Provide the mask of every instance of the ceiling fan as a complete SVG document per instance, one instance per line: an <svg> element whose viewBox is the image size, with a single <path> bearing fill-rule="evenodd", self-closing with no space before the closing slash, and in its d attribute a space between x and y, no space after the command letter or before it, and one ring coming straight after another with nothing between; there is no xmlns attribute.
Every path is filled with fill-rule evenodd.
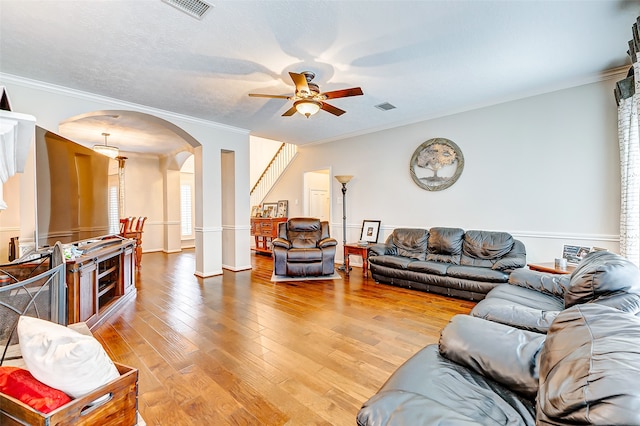
<svg viewBox="0 0 640 426"><path fill-rule="evenodd" d="M293 106L281 116L293 116L297 111L308 118L312 115L316 113L321 109L337 116L343 115L346 111L333 106L324 101L328 99L334 99L344 97L363 95L362 89L357 87L321 93L318 84L311 82L316 75L310 71L304 71L301 73L288 72L296 87L295 94L289 96L283 95L254 94L250 93L249 96L254 97L285 99L294 101Z"/></svg>

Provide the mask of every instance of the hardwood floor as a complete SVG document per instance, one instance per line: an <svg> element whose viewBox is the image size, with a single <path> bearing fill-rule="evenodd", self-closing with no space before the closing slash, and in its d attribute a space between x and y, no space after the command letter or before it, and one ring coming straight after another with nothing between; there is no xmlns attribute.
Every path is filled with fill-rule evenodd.
<svg viewBox="0 0 640 426"><path fill-rule="evenodd" d="M342 280L271 283L272 263L270 256L252 255L253 269L204 279L195 277L195 252L188 251L177 254L144 253L141 271L137 273L138 296L93 331L113 360L139 369L139 411L149 425L354 425L356 415L363 402L373 395L399 365L425 345L437 342L440 330L454 314L469 312L475 303L375 283L371 278L365 279L360 268L355 268Z"/></svg>

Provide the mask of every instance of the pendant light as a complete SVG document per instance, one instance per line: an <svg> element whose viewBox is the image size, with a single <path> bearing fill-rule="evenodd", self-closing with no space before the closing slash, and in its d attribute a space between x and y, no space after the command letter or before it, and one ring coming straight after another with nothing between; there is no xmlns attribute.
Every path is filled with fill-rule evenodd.
<svg viewBox="0 0 640 426"><path fill-rule="evenodd" d="M108 133L102 133L105 139L104 145L94 145L93 148L94 151L111 158L116 158L119 154L119 149L114 146L109 146L107 142L107 137L111 135Z"/></svg>

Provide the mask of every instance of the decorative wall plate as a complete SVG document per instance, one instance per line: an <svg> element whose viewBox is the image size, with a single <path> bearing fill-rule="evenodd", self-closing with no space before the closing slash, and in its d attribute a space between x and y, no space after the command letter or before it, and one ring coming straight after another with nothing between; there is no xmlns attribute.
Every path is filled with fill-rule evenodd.
<svg viewBox="0 0 640 426"><path fill-rule="evenodd" d="M421 144L415 151L412 156L410 163L410 171L412 178L417 185L424 189L431 191L437 191L445 189L454 184L460 176L464 167L464 159L461 149L452 141L445 138L433 138Z"/></svg>

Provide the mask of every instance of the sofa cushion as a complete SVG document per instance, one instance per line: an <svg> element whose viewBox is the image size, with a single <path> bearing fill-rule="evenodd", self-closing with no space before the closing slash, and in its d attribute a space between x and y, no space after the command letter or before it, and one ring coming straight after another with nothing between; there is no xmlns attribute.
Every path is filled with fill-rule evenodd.
<svg viewBox="0 0 640 426"><path fill-rule="evenodd" d="M398 368L377 393L365 403L357 416L357 424L361 426L401 425L533 425L535 421L534 405L512 391L494 381L445 358L439 354L437 345L433 344L428 346L420 351Z"/></svg>
<svg viewBox="0 0 640 426"><path fill-rule="evenodd" d="M552 274L540 272L525 268L520 268L515 270L510 274L509 283L513 285L533 290L555 296L561 298L563 298L570 281L570 276L565 274Z"/></svg>
<svg viewBox="0 0 640 426"><path fill-rule="evenodd" d="M287 231L285 239L290 240L292 248L315 248L321 237L322 232L320 220L315 218L292 218L288 220L286 227Z"/></svg>
<svg viewBox="0 0 640 426"><path fill-rule="evenodd" d="M321 232L321 224L319 219L313 218L305 218L290 218L287 222L287 228L288 232Z"/></svg>
<svg viewBox="0 0 640 426"><path fill-rule="evenodd" d="M411 228L399 228L394 230L391 236L391 243L397 248L397 255L420 260L425 260L427 247L428 235L428 231L423 229Z"/></svg>
<svg viewBox="0 0 640 426"><path fill-rule="evenodd" d="M462 246L464 234L464 230L459 228L434 227L429 230L429 234L426 260L456 264L460 264L460 258L462 251Z"/></svg>
<svg viewBox="0 0 640 426"><path fill-rule="evenodd" d="M559 312L564 309L564 302L562 298L530 289L508 284L501 284L492 289L472 310L470 315L522 329L542 333L546 333Z"/></svg>
<svg viewBox="0 0 640 426"><path fill-rule="evenodd" d="M443 356L476 372L492 379L521 394L530 399L534 400L538 390L539 353L545 340L545 335L528 331L516 329L510 326L493 322L467 315L456 315L442 331L439 343L439 351Z"/></svg>
<svg viewBox="0 0 640 426"><path fill-rule="evenodd" d="M510 252L514 243L513 237L509 233L492 231L469 230L465 232L463 246L463 258L462 263L465 264L464 257L469 263L469 258L473 259L496 260Z"/></svg>
<svg viewBox="0 0 640 426"><path fill-rule="evenodd" d="M572 273L567 290L564 296L566 307L589 302L625 293L630 294L640 294L640 271L633 263L619 255L606 251L597 251L588 254L578 265Z"/></svg>
<svg viewBox="0 0 640 426"><path fill-rule="evenodd" d="M310 237L304 234L300 234L290 239L292 249L293 248L302 249L308 249L317 247L317 242L318 240L314 237Z"/></svg>
<svg viewBox="0 0 640 426"><path fill-rule="evenodd" d="M419 272L444 276L447 274L447 270L451 264L446 263L430 261L412 261L407 265L407 269L412 271Z"/></svg>
<svg viewBox="0 0 640 426"><path fill-rule="evenodd" d="M401 256L387 255L382 256L375 256L368 259L370 263L391 268L400 269L407 269L408 265L414 261L413 259Z"/></svg>
<svg viewBox="0 0 640 426"><path fill-rule="evenodd" d="M593 303L595 303L615 308L621 311L636 315L640 315L640 295L636 294L624 293L619 293L621 294L610 295L596 299Z"/></svg>
<svg viewBox="0 0 640 426"><path fill-rule="evenodd" d="M640 318L613 308L590 303L572 307L560 313L550 328L541 356L537 417L538 424L640 425L640 346Z"/></svg>
<svg viewBox="0 0 640 426"><path fill-rule="evenodd" d="M451 277L479 281L499 283L508 283L509 274L505 272L483 267L456 265L452 265L447 270L447 275Z"/></svg>
<svg viewBox="0 0 640 426"><path fill-rule="evenodd" d="M526 249L524 245L521 241L514 239L512 248L507 254L499 258L491 261L494 262L491 269L502 270L514 270L524 268L526 265Z"/></svg>
<svg viewBox="0 0 640 426"><path fill-rule="evenodd" d="M308 249L304 248L290 248L287 253L287 262L297 263L298 262L322 262L322 250L318 248L312 248Z"/></svg>

